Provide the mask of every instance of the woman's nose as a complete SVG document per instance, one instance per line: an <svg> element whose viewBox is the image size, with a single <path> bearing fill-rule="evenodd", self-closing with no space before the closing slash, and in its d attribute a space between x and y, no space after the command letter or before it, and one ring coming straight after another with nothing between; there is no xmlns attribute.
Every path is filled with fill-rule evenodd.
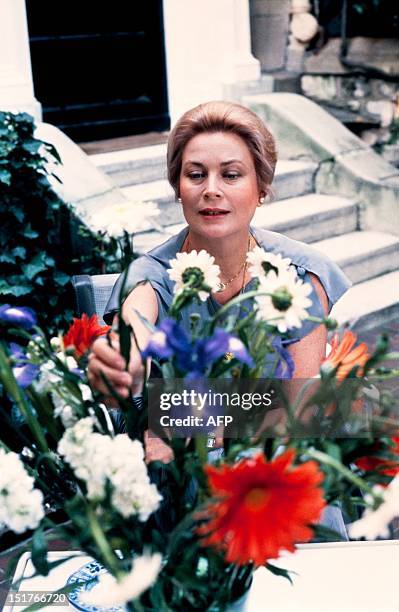
<svg viewBox="0 0 399 612"><path fill-rule="evenodd" d="M205 184L204 187L203 197L206 199L216 198L220 198L222 195L219 185L218 178L215 176L209 175Z"/></svg>

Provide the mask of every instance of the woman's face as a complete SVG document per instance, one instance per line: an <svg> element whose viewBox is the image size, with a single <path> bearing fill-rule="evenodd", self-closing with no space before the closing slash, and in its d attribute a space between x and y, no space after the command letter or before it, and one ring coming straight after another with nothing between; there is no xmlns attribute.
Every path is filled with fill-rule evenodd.
<svg viewBox="0 0 399 612"><path fill-rule="evenodd" d="M236 134L223 132L199 134L191 139L184 148L180 178L180 194L185 218L193 233L209 237L219 238L246 233L259 201L260 192L252 156L244 140Z"/></svg>

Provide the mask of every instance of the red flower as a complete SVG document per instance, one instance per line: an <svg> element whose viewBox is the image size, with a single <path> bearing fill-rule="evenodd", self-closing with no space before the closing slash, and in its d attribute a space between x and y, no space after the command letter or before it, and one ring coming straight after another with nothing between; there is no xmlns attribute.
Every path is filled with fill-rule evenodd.
<svg viewBox="0 0 399 612"><path fill-rule="evenodd" d="M334 368L338 367L336 376L338 380L342 380L348 376L351 371L355 366L359 366L357 372L357 376L363 375L363 367L370 357L366 343L363 342L353 349L358 337L351 331L345 331L340 343L338 334L334 334L331 344L331 351L322 364L330 364Z"/></svg>
<svg viewBox="0 0 399 612"><path fill-rule="evenodd" d="M78 359L86 353L95 339L105 334L110 330L110 326L100 326L96 313L89 318L87 314L83 314L80 319L74 318L71 326L63 338L64 348L66 349L72 347L74 348L76 358Z"/></svg>
<svg viewBox="0 0 399 612"><path fill-rule="evenodd" d="M310 524L318 520L325 505L321 484L323 476L315 461L309 461L299 466L292 467L295 451L291 449L268 463L262 453L250 459L245 459L233 465L224 465L220 467L206 466L209 484L212 494L219 499L210 502L205 511L198 516L209 520L198 528L198 533L203 536L202 543L224 551L226 561L241 564L245 564L252 561L257 566L264 565L268 559L276 558L282 549L293 551L295 543L308 541L314 536Z"/></svg>
<svg viewBox="0 0 399 612"><path fill-rule="evenodd" d="M358 458L354 463L362 470L366 472L371 471L375 471L383 475L395 477L399 472L399 437L393 437L392 440L394 445L388 449L390 453L398 456L398 460L385 459L376 455L371 455ZM380 447L378 443L374 448L374 452L378 453Z"/></svg>

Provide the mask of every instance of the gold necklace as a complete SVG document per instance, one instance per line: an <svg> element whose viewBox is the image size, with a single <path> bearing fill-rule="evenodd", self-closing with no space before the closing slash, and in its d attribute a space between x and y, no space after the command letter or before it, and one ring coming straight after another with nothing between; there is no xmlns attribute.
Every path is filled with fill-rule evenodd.
<svg viewBox="0 0 399 612"><path fill-rule="evenodd" d="M243 284L242 287L243 288L245 280L245 274L247 266L246 254L245 258L238 271L235 275L228 280L224 282L220 281L216 293L220 293L226 290L226 289L241 273L244 270ZM187 236L186 246L187 252L190 252L190 246L189 237ZM251 236L249 233L248 240L247 252L249 252L251 240Z"/></svg>

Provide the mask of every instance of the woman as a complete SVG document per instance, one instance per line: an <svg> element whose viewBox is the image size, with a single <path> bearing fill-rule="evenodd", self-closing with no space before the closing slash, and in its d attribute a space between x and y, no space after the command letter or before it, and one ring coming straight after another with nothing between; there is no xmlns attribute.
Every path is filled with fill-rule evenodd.
<svg viewBox="0 0 399 612"><path fill-rule="evenodd" d="M273 232L252 228L250 224L257 207L261 206L270 193L277 157L274 139L259 117L247 108L229 102L210 102L198 106L184 114L170 134L167 157L169 180L182 207L188 227L165 243L133 262L129 271L128 284L134 285L140 281L150 280L133 290L124 302L123 317L134 327L141 349L146 345L149 333L135 312L139 311L150 323L158 323L165 317L172 298L173 284L166 271L178 251L187 252L204 249L215 257L215 262L220 267L222 284L219 291L211 295L207 302L192 308L205 318L236 295L252 288L246 264L246 253L257 245L291 259L299 276L312 285L310 315L323 317L349 286L349 282L336 265L311 247ZM117 341L112 349L103 341L96 341L90 358L89 375L91 383L100 391L107 393L99 373L103 372L121 395L127 396L129 388L134 392L140 389L143 373L140 355L136 348L133 353L128 373L124 371L124 363L118 351ZM295 334L288 348L295 364L295 375L297 379L313 377L317 374L326 349L327 332L324 326L306 322ZM156 459L167 461L171 459L171 450L160 440L153 438L147 440L146 452L148 461ZM120 283L116 284L104 318L110 322L117 311ZM184 313L183 324L188 328L190 308ZM290 382L290 394L295 396L295 381Z"/></svg>

